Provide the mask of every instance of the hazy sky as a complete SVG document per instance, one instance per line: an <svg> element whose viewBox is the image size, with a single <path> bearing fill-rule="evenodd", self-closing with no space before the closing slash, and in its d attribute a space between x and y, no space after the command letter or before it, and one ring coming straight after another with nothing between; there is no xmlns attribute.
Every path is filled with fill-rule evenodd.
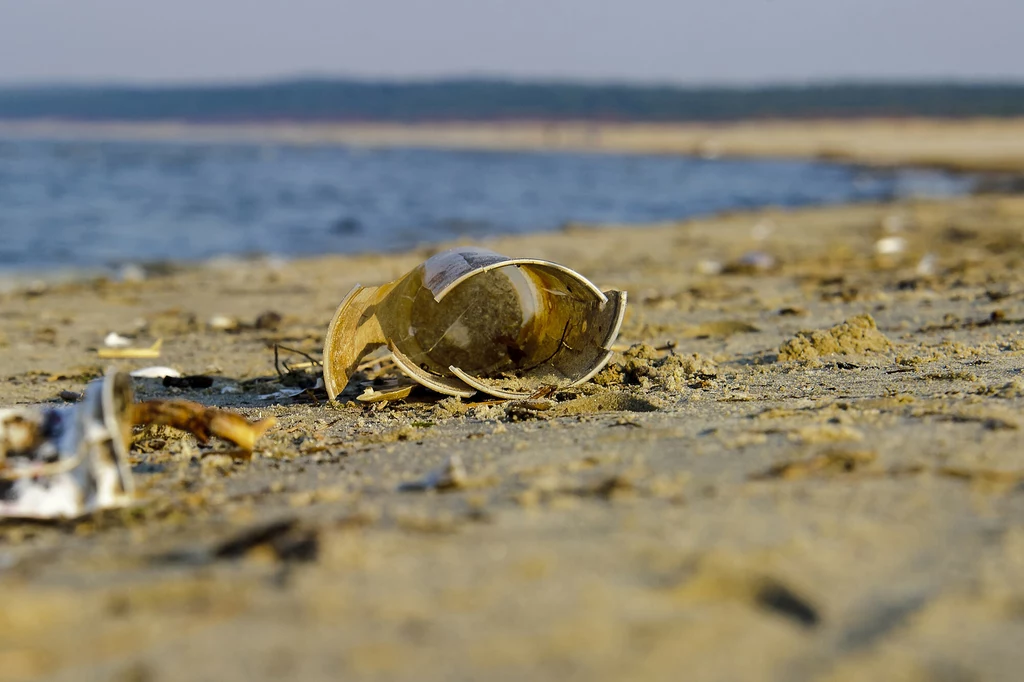
<svg viewBox="0 0 1024 682"><path fill-rule="evenodd" d="M410 77L475 74L708 83L880 77L1024 78L1024 0L443 0L0 0L0 82L95 80L142 81L250 79L299 74Z"/></svg>

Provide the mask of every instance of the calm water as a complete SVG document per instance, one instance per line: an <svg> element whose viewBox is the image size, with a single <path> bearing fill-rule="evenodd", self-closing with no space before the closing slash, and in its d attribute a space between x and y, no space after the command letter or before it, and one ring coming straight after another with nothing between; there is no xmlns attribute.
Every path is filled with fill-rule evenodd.
<svg viewBox="0 0 1024 682"><path fill-rule="evenodd" d="M154 261L203 259L223 255L270 254L283 256L398 249L449 238L556 229L568 222L650 222L766 205L793 206L882 199L915 194L946 194L967 191L969 181L923 171L873 171L807 161L704 160L678 157L414 150L142 142L0 140L0 271L38 271L59 268L99 268Z"/></svg>

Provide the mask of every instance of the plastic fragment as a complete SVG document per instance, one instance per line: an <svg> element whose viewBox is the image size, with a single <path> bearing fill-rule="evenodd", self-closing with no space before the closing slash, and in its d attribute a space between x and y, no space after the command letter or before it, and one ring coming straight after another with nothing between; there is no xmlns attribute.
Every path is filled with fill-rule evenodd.
<svg viewBox="0 0 1024 682"><path fill-rule="evenodd" d="M101 348L97 350L98 357L105 359L150 359L160 357L162 343L162 339L158 339L153 345L147 348Z"/></svg>
<svg viewBox="0 0 1024 682"><path fill-rule="evenodd" d="M69 407L36 409L28 408L0 411L0 517L47 519L54 518L75 518L99 509L123 506L131 501L133 492L132 476L127 460L127 445L130 441L131 427L129 411L134 395L130 378L124 374L108 374L107 378L90 383L81 402Z"/></svg>
<svg viewBox="0 0 1024 682"><path fill-rule="evenodd" d="M258 439L276 423L273 416L252 422L238 414L187 401L159 400L135 403L131 376L125 373L111 371L103 379L90 382L81 401L69 406L5 409L0 411L0 518L58 519L79 517L98 510L123 506L132 502L134 488L128 455L133 425L162 424L189 431L203 444L215 436L235 444L245 456L251 453Z"/></svg>
<svg viewBox="0 0 1024 682"><path fill-rule="evenodd" d="M172 368L164 366L151 366L131 371L130 375L135 378L139 378L162 379L168 377L173 377L177 378L182 376L180 372Z"/></svg>
<svg viewBox="0 0 1024 682"><path fill-rule="evenodd" d="M897 236L889 236L876 240L874 247L875 252L879 255L893 255L901 253L907 249L907 242L905 238Z"/></svg>
<svg viewBox="0 0 1024 682"><path fill-rule="evenodd" d="M104 345L109 348L123 348L131 345L131 339L123 336L115 332L109 332L104 339Z"/></svg>
<svg viewBox="0 0 1024 682"><path fill-rule="evenodd" d="M232 317L221 314L218 314L211 317L207 323L207 325L211 330L220 331L231 331L236 329L239 327L239 323L237 319Z"/></svg>

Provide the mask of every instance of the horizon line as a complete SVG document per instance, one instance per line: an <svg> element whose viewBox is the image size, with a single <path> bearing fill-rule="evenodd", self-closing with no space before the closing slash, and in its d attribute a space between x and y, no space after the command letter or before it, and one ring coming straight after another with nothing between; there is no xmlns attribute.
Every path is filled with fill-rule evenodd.
<svg viewBox="0 0 1024 682"><path fill-rule="evenodd" d="M284 85L317 83L322 84L410 87L464 84L487 84L525 87L546 86L601 88L746 91L773 89L801 89L847 87L1024 87L1024 77L904 76L841 76L832 78L778 79L767 80L678 82L661 79L657 80L568 76L529 76L505 74L473 73L417 76L381 76L303 73L298 72L289 75L229 78L168 80L158 79L146 80L117 78L0 80L0 90L103 90L108 89L133 90L220 89L277 87Z"/></svg>

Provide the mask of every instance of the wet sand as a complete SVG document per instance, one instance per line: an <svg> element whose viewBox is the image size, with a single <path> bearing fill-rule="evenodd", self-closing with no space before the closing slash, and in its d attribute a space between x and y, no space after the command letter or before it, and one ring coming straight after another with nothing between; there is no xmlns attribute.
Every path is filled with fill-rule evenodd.
<svg viewBox="0 0 1024 682"><path fill-rule="evenodd" d="M161 364L216 379L209 389L169 389L154 380L137 380L140 398L175 396L279 419L250 462L232 460L169 428L138 433L131 457L140 494L137 506L63 524L0 522L0 679L118 680L443 679L989 680L1018 678L1024 638L1024 376L1024 197L976 197L956 200L796 211L768 210L660 226L587 229L485 242L503 254L549 258L577 268L601 286L626 289L631 297L618 356L594 383L557 394L551 406L443 399L420 390L406 401L364 406L351 398L389 371L367 368L334 405L317 392L286 399L260 398L285 387L274 368L274 343L317 356L334 307L354 283L374 284L402 274L431 253L325 258L287 263L226 262L154 273L143 281L56 284L0 294L0 369L4 405L55 402L107 368L94 352L110 330L133 335L141 347L163 338ZM440 467L457 453L467 478L451 490L401 493L398 487ZM141 360L114 363L128 370L155 362ZM301 364L302 356L282 351L281 360Z"/></svg>

